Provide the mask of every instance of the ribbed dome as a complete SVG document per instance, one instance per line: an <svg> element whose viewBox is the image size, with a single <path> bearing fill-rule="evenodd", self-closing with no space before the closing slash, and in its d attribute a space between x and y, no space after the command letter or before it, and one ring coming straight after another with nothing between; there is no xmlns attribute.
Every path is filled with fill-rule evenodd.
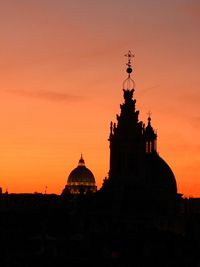
<svg viewBox="0 0 200 267"><path fill-rule="evenodd" d="M81 159L79 161L77 168L71 171L68 178L67 185L91 185L89 186L95 185L95 179L93 174L85 165L85 163L81 155Z"/></svg>
<svg viewBox="0 0 200 267"><path fill-rule="evenodd" d="M171 169L165 161L157 154L153 154L151 155L147 155L146 160L146 176L146 183L154 190L158 190L163 192L164 193L176 194L177 192L177 187L175 177Z"/></svg>

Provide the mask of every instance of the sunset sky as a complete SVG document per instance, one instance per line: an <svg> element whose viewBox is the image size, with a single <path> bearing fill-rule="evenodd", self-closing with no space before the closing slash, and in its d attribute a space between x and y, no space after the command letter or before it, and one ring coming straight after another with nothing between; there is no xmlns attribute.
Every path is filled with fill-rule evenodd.
<svg viewBox="0 0 200 267"><path fill-rule="evenodd" d="M0 0L0 7L0 185L4 192L14 193L23 192L44 192L47 185L47 193L60 194L66 183L70 171L77 166L80 156L82 152L87 166L93 173L96 178L98 189L109 170L109 123L116 120L116 114L120 112L120 105L123 101L122 85L126 75L126 59L124 55L130 50L135 54L133 75L136 85L134 96L137 100L136 106L140 111L139 119L146 123L148 111L152 112L152 126L158 131L158 152L172 168L176 178L179 192L187 196L200 197L200 2L196 0L103 0L99 1L89 0Z"/></svg>

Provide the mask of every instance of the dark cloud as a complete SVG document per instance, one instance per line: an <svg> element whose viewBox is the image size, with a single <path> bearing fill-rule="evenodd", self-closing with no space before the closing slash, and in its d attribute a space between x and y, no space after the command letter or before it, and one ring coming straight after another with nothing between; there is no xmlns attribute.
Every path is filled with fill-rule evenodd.
<svg viewBox="0 0 200 267"><path fill-rule="evenodd" d="M31 90L13 89L6 89L8 90L4 90L4 92L14 94L21 96L33 98L45 99L51 101L56 102L69 101L67 102L76 101L82 99L82 97L66 93L53 91L45 90Z"/></svg>

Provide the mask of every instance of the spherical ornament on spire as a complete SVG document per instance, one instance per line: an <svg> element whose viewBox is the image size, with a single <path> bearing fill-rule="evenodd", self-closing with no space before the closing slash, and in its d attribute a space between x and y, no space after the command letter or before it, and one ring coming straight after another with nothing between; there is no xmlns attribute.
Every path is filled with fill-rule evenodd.
<svg viewBox="0 0 200 267"><path fill-rule="evenodd" d="M132 63L132 58L135 56L131 53L130 49L127 54L124 56L128 58L128 62L126 64L127 67L126 72L128 73L128 77L124 80L123 85L123 89L130 90L134 89L135 88L135 84L133 79L131 77L131 73L133 72Z"/></svg>
<svg viewBox="0 0 200 267"><path fill-rule="evenodd" d="M131 67L128 67L126 71L127 71L128 74L132 73L132 71L133 71Z"/></svg>

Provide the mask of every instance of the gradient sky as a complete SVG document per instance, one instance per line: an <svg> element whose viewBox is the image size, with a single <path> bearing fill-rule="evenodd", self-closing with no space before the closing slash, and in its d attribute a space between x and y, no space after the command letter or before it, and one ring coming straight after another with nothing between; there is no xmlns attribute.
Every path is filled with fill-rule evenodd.
<svg viewBox="0 0 200 267"><path fill-rule="evenodd" d="M0 186L9 192L44 192L47 185L47 192L60 194L65 185L70 171L75 168L82 152L87 166L95 176L99 188L109 169L109 125L111 120L115 121L116 114L120 112L119 104L123 102L122 84L126 76L125 67L126 59L124 55L129 49L135 54L134 63L134 78L136 85L135 97L137 101L136 106L140 111L140 120L146 123L148 111L152 112L152 125L158 132L158 152L171 167L177 179L178 191L186 196L200 197L200 66L200 2L196 0L154 0L103 0L99 1L89 0L0 0L0 168Z"/></svg>

